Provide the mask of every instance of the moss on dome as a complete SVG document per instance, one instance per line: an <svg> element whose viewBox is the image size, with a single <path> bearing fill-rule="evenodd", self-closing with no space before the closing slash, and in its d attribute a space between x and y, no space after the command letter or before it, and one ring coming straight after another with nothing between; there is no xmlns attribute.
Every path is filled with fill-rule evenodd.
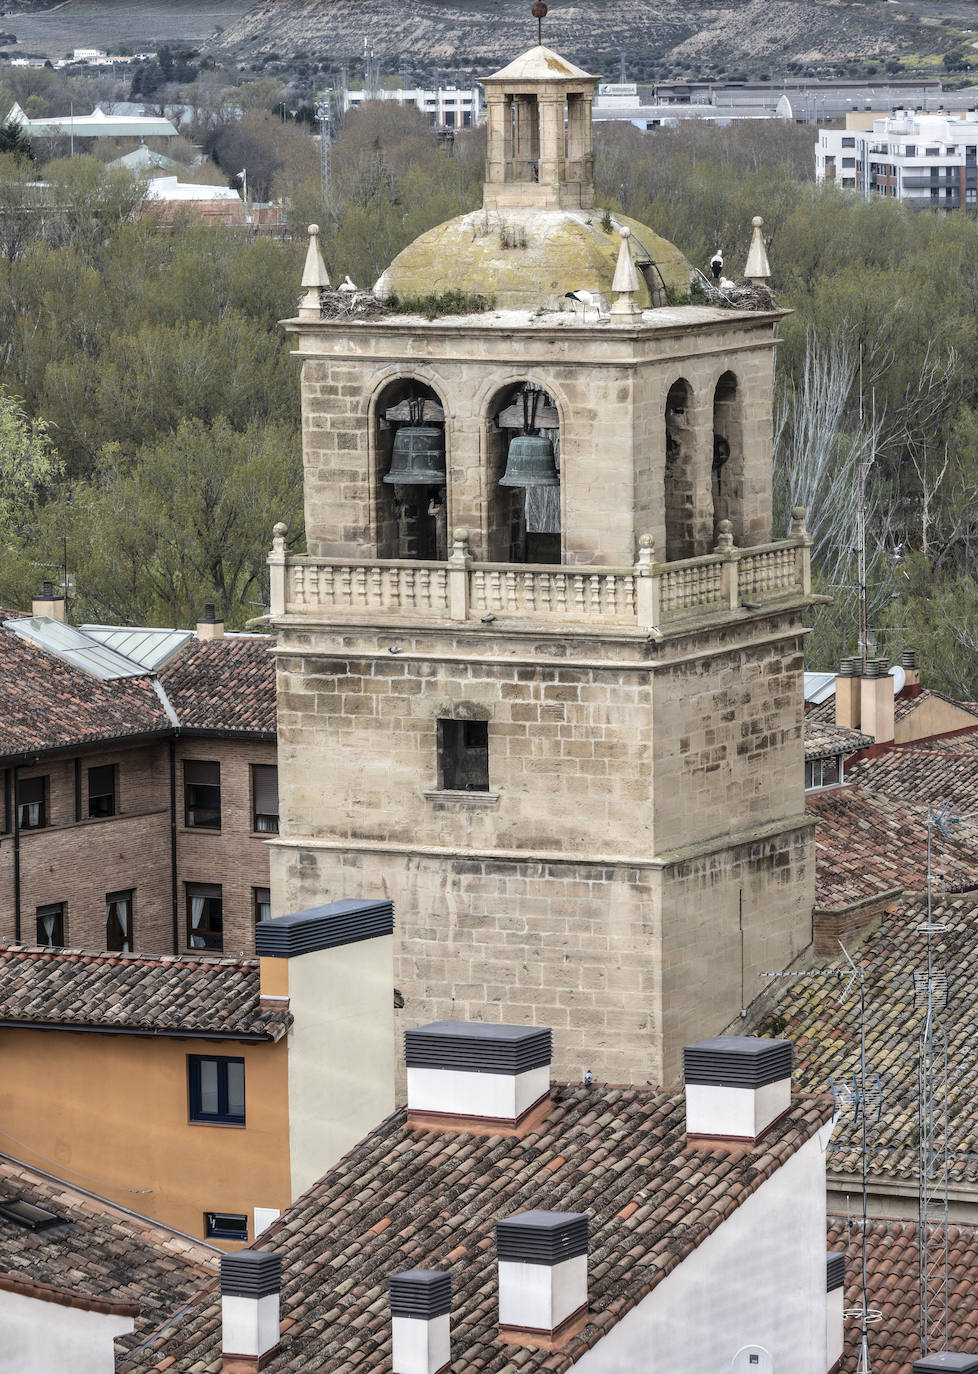
<svg viewBox="0 0 978 1374"><path fill-rule="evenodd" d="M533 309L552 307L569 291L585 289L611 302L613 278L621 241L617 228L626 225L631 231L631 250L639 269L649 259L656 265L671 298L684 295L689 285L691 266L675 246L644 225L618 214L610 228L602 227L602 212L523 209L508 212L474 211L444 223L422 235L401 252L375 285L376 294L410 296L453 289L494 296L498 309ZM642 309L652 304L640 270L641 290L637 302ZM652 268L648 278L655 283L658 277Z"/></svg>

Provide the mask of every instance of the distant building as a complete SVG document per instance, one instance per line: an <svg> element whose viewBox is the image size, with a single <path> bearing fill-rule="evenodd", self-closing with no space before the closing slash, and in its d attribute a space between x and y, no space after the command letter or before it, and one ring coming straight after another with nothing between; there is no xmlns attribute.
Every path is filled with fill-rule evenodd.
<svg viewBox="0 0 978 1374"><path fill-rule="evenodd" d="M238 191L226 186L204 185L180 182L175 174L151 178L144 198L144 212L156 214L163 223L170 222L177 211L186 210L210 222L221 223L228 226L245 225L247 221L244 203Z"/></svg>
<svg viewBox="0 0 978 1374"><path fill-rule="evenodd" d="M177 136L177 130L168 118L107 114L97 106L90 115L74 115L35 119L29 118L16 102L7 115L7 119L19 123L30 138L72 137L77 138L168 138Z"/></svg>
<svg viewBox="0 0 978 1374"><path fill-rule="evenodd" d="M482 111L481 92L477 86L467 89L450 87L433 90L411 89L381 89L371 93L366 90L343 90L342 95L343 113L370 100L392 101L402 105L412 105L426 114L434 125L452 129L470 128L478 124Z"/></svg>
<svg viewBox="0 0 978 1374"><path fill-rule="evenodd" d="M860 191L867 199L879 196L900 199L919 208L948 210L975 207L978 200L978 112L970 110L963 116L900 111L873 121L872 131L820 129L815 151L816 181L830 181L843 188Z"/></svg>

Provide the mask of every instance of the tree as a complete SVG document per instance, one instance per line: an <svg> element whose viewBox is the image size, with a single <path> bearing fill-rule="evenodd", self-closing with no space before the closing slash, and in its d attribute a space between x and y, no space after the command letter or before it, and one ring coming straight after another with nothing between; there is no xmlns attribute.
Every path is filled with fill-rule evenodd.
<svg viewBox="0 0 978 1374"><path fill-rule="evenodd" d="M17 537L23 537L40 502L63 472L63 466L53 443L48 427L43 420L30 418L17 398L0 388L0 543L8 544Z"/></svg>
<svg viewBox="0 0 978 1374"><path fill-rule="evenodd" d="M8 117L0 126L0 155L10 155L19 163L34 161L34 153L30 139L23 126L18 120Z"/></svg>

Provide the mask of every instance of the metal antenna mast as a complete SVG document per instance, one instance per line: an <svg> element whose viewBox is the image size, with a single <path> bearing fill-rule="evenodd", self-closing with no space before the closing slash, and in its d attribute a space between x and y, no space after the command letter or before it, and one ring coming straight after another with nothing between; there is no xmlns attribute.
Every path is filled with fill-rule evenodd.
<svg viewBox="0 0 978 1374"><path fill-rule="evenodd" d="M330 181L330 147L332 128L332 92L328 90L322 93L316 105L316 116L320 132L321 176L322 195L324 202L328 201Z"/></svg>

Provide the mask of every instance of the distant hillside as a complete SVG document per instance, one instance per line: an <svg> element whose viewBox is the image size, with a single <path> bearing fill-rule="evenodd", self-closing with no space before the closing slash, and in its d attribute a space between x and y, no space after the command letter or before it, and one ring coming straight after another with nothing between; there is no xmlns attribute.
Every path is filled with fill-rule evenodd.
<svg viewBox="0 0 978 1374"><path fill-rule="evenodd" d="M678 0L555 0L544 23L544 41L585 66L623 51L640 65L667 61L707 70L757 70L791 61L816 63L888 57L904 51L933 52L947 46L950 36L881 0L856 3L837 0ZM406 6L393 0L260 0L216 39L218 46L241 55L296 54L336 62L362 54L366 37L383 63L392 65L402 54L426 64L486 71L501 64L534 42L536 26L529 14L529 0L417 0Z"/></svg>

